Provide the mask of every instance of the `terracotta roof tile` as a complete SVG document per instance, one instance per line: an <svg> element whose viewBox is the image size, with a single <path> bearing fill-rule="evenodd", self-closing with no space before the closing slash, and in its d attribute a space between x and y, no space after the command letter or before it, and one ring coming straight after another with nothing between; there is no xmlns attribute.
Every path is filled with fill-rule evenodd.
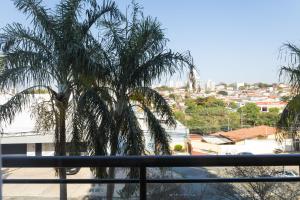
<svg viewBox="0 0 300 200"><path fill-rule="evenodd" d="M218 132L211 135L219 135L229 139L235 142L242 141L242 140L255 138L261 136L267 136L272 135L276 133L276 129L272 127L262 125L264 126L258 126L251 128L245 128L227 132Z"/></svg>
<svg viewBox="0 0 300 200"><path fill-rule="evenodd" d="M210 155L208 153L200 152L196 151L192 151L191 154L192 155Z"/></svg>
<svg viewBox="0 0 300 200"><path fill-rule="evenodd" d="M267 102L259 101L261 102L256 102L257 105L271 105L275 106L280 105L287 105L287 103L282 101L278 102Z"/></svg>

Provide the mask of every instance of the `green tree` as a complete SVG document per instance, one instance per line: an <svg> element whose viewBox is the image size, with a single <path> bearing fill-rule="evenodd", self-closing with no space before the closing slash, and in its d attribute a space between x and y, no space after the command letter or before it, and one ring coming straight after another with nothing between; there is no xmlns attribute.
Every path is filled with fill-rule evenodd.
<svg viewBox="0 0 300 200"><path fill-rule="evenodd" d="M185 100L185 104L187 108L185 109L185 113L189 114L190 113L194 113L199 111L196 111L200 108L199 107L196 102L196 101L190 98L188 98Z"/></svg>
<svg viewBox="0 0 300 200"><path fill-rule="evenodd" d="M226 106L225 102L223 100L217 99L213 97L208 97L208 98L188 99L185 102L186 107L184 115L179 113L176 115L177 119L187 126L192 130L200 133L205 134L216 132L221 130L226 131L238 128L240 127L240 116L238 113L230 111Z"/></svg>
<svg viewBox="0 0 300 200"><path fill-rule="evenodd" d="M43 89L47 89L51 99L48 106L52 108L52 114L53 122L51 125L55 131L55 155L62 156L66 156L66 136L67 132L66 123L72 109L70 105L74 99L78 85L87 71L97 73L103 72L103 68L99 68L99 59L94 59L100 57L100 48L96 48L93 42L95 39L92 34L91 30L98 21L108 14L112 17L117 17L119 13L114 3L108 2L98 5L96 1L72 0L66 0L62 1L52 10L45 8L40 0L14 0L15 7L32 19L32 26L27 28L18 23L14 23L6 26L0 35L0 42L4 56L4 70L0 77L0 83L1 89L23 88L23 90L14 95L9 101L0 107L0 120L10 123L16 114L28 106L35 94L33 91ZM67 188L65 184L60 184L60 199L67 199ZM58 172L60 179L66 179L66 173L65 168L59 168ZM46 116L40 116L41 119Z"/></svg>
<svg viewBox="0 0 300 200"><path fill-rule="evenodd" d="M173 93L171 93L170 95L169 93L169 98L173 99L174 101L178 101L180 98L180 96Z"/></svg>
<svg viewBox="0 0 300 200"><path fill-rule="evenodd" d="M276 126L277 123L279 119L279 109L277 108L271 108L270 107L269 112L261 112L259 115L259 120L258 124L263 125L274 126L272 127Z"/></svg>
<svg viewBox="0 0 300 200"><path fill-rule="evenodd" d="M175 111L174 114L176 119L183 123L183 124L187 123L184 121L186 121L185 117L185 113L180 111Z"/></svg>
<svg viewBox="0 0 300 200"><path fill-rule="evenodd" d="M246 90L248 88L245 86L241 86L237 89L240 90Z"/></svg>
<svg viewBox="0 0 300 200"><path fill-rule="evenodd" d="M239 117L241 117L239 113L237 112L229 112L228 116L229 120L229 126L230 130L234 130L240 128L241 128L241 123L240 125L241 118Z"/></svg>
<svg viewBox="0 0 300 200"><path fill-rule="evenodd" d="M238 109L239 114L240 112L241 118L241 122L243 125L247 125L254 126L258 123L259 118L260 108L254 103L247 103L246 105Z"/></svg>
<svg viewBox="0 0 300 200"><path fill-rule="evenodd" d="M196 104L200 106L207 107L223 107L225 106L225 102L223 100L215 98L216 97L211 97L201 98L201 97L196 99Z"/></svg>
<svg viewBox="0 0 300 200"><path fill-rule="evenodd" d="M288 102L291 98L292 97L287 96L283 96L279 99L284 102Z"/></svg>
<svg viewBox="0 0 300 200"><path fill-rule="evenodd" d="M175 90L171 87L165 86L162 86L154 88L159 91L169 91L170 92Z"/></svg>
<svg viewBox="0 0 300 200"><path fill-rule="evenodd" d="M158 92L151 88L152 83L163 75L171 75L178 71L186 67L193 69L193 64L190 55L174 52L167 48L167 39L161 26L157 20L150 17L144 17L138 5L134 3L132 14L128 15L124 22L107 21L103 23L107 29L105 42L107 55L110 59L108 64L109 80L104 82L102 74L95 74L96 78L92 87L83 94L79 101L81 105L86 105L87 111L83 111L89 115L86 121L86 128L93 131L89 131L80 137L88 138L89 144L93 145L102 146L93 142L94 134L97 130L110 133L105 137L109 147L108 155L114 156L118 154L125 155L144 155L147 153L145 147L144 133L138 120L137 112L143 113L152 138L154 141L154 154L170 154L169 141L169 137L162 125L160 119L164 119L164 123L169 126L175 126L176 123L173 112L164 98ZM122 196L128 198L135 190L131 183L123 188ZM107 191L107 199L112 199L114 191L114 184L109 184ZM108 173L108 178L114 178L115 174L115 168L109 168ZM138 177L136 169L131 169L128 174L129 177ZM106 149L100 149L99 152L91 152L97 155ZM99 104L103 98L108 100Z"/></svg>
<svg viewBox="0 0 300 200"><path fill-rule="evenodd" d="M231 101L229 104L229 108L233 109L234 110L238 108L238 104L235 102Z"/></svg>
<svg viewBox="0 0 300 200"><path fill-rule="evenodd" d="M273 86L270 84L263 83L259 82L261 83L257 83L257 86L260 88L265 88Z"/></svg>
<svg viewBox="0 0 300 200"><path fill-rule="evenodd" d="M224 91L220 91L216 94L219 94L224 96L228 96L228 92Z"/></svg>
<svg viewBox="0 0 300 200"><path fill-rule="evenodd" d="M286 65L281 67L280 76L286 75L285 76L292 88L293 94L283 112L281 113L280 118L277 124L277 128L279 129L278 134L280 138L284 138L285 136L289 136L294 139L299 138L300 118L300 80L300 67L299 62L300 54L300 50L297 46L293 44L288 43L283 45L284 49L288 51L288 56L291 56L291 61Z"/></svg>

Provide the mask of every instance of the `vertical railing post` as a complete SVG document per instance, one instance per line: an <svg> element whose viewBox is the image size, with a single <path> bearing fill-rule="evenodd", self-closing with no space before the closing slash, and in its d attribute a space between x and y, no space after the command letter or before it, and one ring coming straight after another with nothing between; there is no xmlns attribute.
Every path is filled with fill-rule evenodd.
<svg viewBox="0 0 300 200"><path fill-rule="evenodd" d="M2 200L3 190L3 184L2 169L2 139L1 141L2 137L1 136L0 138L0 200ZM2 136L2 132L1 135Z"/></svg>
<svg viewBox="0 0 300 200"><path fill-rule="evenodd" d="M140 169L139 183L140 187L140 200L146 200L147 196L147 189L146 174L146 168L145 166L141 166Z"/></svg>

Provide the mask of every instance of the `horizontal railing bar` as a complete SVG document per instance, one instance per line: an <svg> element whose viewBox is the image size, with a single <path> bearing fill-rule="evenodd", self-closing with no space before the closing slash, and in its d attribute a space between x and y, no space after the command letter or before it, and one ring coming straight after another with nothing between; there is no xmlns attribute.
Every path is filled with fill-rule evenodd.
<svg viewBox="0 0 300 200"><path fill-rule="evenodd" d="M300 154L282 154L278 155L214 155L192 156L37 156L33 157L19 156L3 156L3 167L138 167L142 166L149 167L169 167L208 166L212 167L215 166L267 166L300 165Z"/></svg>
<svg viewBox="0 0 300 200"><path fill-rule="evenodd" d="M300 177L254 177L249 177L245 178L211 178L191 179L149 179L148 178L147 183L238 183L257 182L296 182L300 181Z"/></svg>
<svg viewBox="0 0 300 200"><path fill-rule="evenodd" d="M137 183L140 181L137 179L3 179L3 184L65 184L90 184L94 183L105 184L114 183L118 184L133 183Z"/></svg>
<svg viewBox="0 0 300 200"><path fill-rule="evenodd" d="M258 182L300 182L300 177L247 177L245 178L212 178L190 179L148 179L144 181L147 183L235 183ZM61 179L63 180L57 179L3 179L3 184L63 184L61 183L70 184L84 184L99 183L103 184L112 183L120 184L129 183L139 183L139 179Z"/></svg>

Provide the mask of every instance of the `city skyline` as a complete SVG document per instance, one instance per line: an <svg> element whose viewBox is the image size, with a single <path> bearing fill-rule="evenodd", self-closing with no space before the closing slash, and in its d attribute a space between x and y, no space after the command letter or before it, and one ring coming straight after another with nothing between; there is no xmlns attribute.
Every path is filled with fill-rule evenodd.
<svg viewBox="0 0 300 200"><path fill-rule="evenodd" d="M269 0L263 1L240 2L236 0L224 1L194 1L184 2L175 0L157 1L140 0L136 3L140 3L144 10L145 15L149 15L157 18L165 29L167 36L170 40L169 45L170 48L182 52L189 49L199 72L201 80L212 80L216 82L247 82L251 83L260 82L272 83L279 82L279 66L285 62L279 59L278 60L279 50L283 43L290 42L300 45L300 29L297 25L297 20L300 16L300 2L295 0L281 1L273 1ZM30 24L23 13L18 12L14 6L12 1L3 1L0 10L0 27L4 27L5 25L14 21L24 24ZM117 2L121 10L125 10L131 1L127 0ZM53 7L58 0L46 1L46 6ZM179 75L170 78L175 81L178 79Z"/></svg>

